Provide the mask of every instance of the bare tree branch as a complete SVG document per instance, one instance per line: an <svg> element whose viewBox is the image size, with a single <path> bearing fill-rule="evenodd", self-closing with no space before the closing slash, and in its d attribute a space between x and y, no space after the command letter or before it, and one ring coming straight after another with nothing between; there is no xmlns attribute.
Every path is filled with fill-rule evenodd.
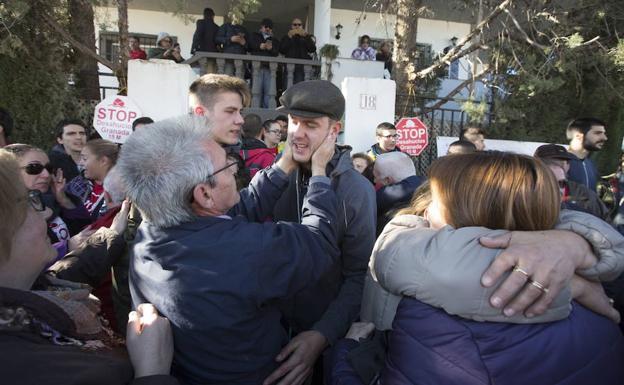
<svg viewBox="0 0 624 385"><path fill-rule="evenodd" d="M461 83L444 97L440 97L438 102L432 106L428 107L425 107L425 110L433 110L438 109L449 101L457 94L460 92L471 83L479 80L492 70L488 67L487 67L473 77L467 79Z"/></svg>
<svg viewBox="0 0 624 385"><path fill-rule="evenodd" d="M522 28L520 24L510 11L507 8L503 11L510 17L516 28L523 36L526 42L531 45L543 51L549 48L538 43L529 37L525 30Z"/></svg>
<svg viewBox="0 0 624 385"><path fill-rule="evenodd" d="M505 0L500 4L480 23L467 35L462 38L459 42L434 64L416 73L415 80L422 79L438 69L443 67L446 64L458 59L475 50L481 48L482 44L479 42L474 43L467 48L462 50L463 46L475 36L479 34L489 23L497 17L511 4L512 0Z"/></svg>

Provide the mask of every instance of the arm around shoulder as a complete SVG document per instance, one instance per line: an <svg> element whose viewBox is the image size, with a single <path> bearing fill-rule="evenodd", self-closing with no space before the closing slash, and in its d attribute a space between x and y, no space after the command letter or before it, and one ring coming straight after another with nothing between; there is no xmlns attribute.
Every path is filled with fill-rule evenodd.
<svg viewBox="0 0 624 385"><path fill-rule="evenodd" d="M593 251L598 259L598 263L589 268L577 271L578 274L589 279L597 279L603 281L608 281L617 278L624 270L624 238L621 234L608 224L595 216L581 212L569 210L561 210L559 223L556 225L556 229L572 231L585 239L591 246Z"/></svg>

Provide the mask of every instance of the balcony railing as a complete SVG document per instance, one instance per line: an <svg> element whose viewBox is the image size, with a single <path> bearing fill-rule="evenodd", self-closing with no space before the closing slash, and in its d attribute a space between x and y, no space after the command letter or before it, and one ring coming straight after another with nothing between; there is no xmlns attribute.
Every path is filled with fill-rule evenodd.
<svg viewBox="0 0 624 385"><path fill-rule="evenodd" d="M250 55L229 54L208 52L196 52L194 56L184 62L193 66L199 65L200 74L212 73L225 74L245 79L246 75L250 75L252 99L251 108L261 108L261 66L267 66L270 72L269 103L268 108L276 108L276 98L277 90L287 88L293 85L296 66L301 66L299 71L303 71L304 80L316 79L320 77L321 61ZM278 71L282 71L282 85L277 85Z"/></svg>

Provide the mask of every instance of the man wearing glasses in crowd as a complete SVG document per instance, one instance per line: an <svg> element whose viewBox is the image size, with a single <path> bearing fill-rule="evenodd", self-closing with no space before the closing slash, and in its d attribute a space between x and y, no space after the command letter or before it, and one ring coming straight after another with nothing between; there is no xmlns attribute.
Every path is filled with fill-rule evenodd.
<svg viewBox="0 0 624 385"><path fill-rule="evenodd" d="M292 20L291 28L286 36L285 35L281 41L279 51L287 58L291 58L309 60L311 59L311 54L316 51L316 46L313 37L303 29L303 24L300 18L296 18ZM297 83L304 80L304 71L302 65L295 65L293 84ZM284 82L287 83L287 73L284 77ZM285 83L285 88L288 86Z"/></svg>
<svg viewBox="0 0 624 385"><path fill-rule="evenodd" d="M130 278L133 303L154 299L154 306L171 321L174 345L173 373L182 383L259 384L280 364L273 359L287 342L287 334L280 322L281 315L275 300L291 296L317 281L338 259L336 236L338 202L326 173L327 165L334 154L336 135L328 132L311 157L311 177L303 202L303 218L301 223L263 223L288 184L290 174L298 167L293 158L291 146L287 146L279 162L257 174L249 189L237 190L234 176L237 163L228 161L224 149L212 139L214 134L206 117L187 116L152 124L149 130L137 131L124 143L124 152L117 165L129 197L145 218L137 234L130 265Z"/></svg>
<svg viewBox="0 0 624 385"><path fill-rule="evenodd" d="M375 160L377 156L385 153L397 151L401 151L399 147L396 144L399 137L397 133L396 127L391 123L387 122L383 122L378 125L376 129L376 137L377 143L373 144L367 154L371 159Z"/></svg>

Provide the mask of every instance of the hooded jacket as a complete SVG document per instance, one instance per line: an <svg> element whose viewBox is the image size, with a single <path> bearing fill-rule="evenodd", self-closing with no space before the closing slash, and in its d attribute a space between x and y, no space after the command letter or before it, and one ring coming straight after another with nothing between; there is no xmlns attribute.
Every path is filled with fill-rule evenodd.
<svg viewBox="0 0 624 385"><path fill-rule="evenodd" d="M241 157L245 163L245 167L249 169L250 177L253 178L257 172L270 166L274 163L275 158L277 154L277 148L268 148L264 142L254 138L248 139L243 137L242 146L240 152Z"/></svg>
<svg viewBox="0 0 624 385"><path fill-rule="evenodd" d="M340 251L340 257L316 284L301 292L282 305L284 314L294 332L299 332L312 329L324 335L331 345L344 335L353 321L357 319L359 314L364 280L368 262L375 240L376 218L376 208L375 193L372 184L353 168L350 156L351 146L337 146L334 156L327 167L332 187L338 198L338 210L337 214L338 228L337 238ZM301 222L301 203L307 189L308 178L301 168L291 175L288 186L275 206L273 218L278 220Z"/></svg>

